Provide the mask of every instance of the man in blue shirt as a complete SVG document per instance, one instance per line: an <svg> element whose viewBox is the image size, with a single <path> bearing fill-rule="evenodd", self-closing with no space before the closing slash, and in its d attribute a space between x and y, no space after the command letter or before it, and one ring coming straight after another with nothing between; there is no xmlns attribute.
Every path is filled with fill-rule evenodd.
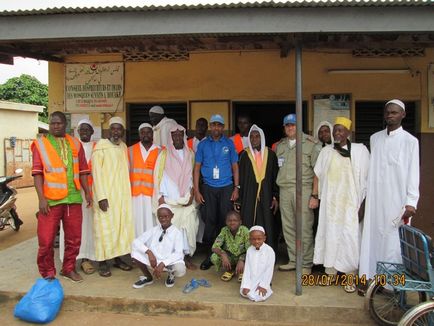
<svg viewBox="0 0 434 326"><path fill-rule="evenodd" d="M210 120L210 135L204 140L199 143L195 157L194 178L194 188L196 201L204 206L205 216L205 228L203 238L203 243L211 247L217 235L225 224L225 219L227 212L233 209L233 202L237 200L239 196L239 183L238 156L232 141L223 135L224 125L224 119L220 114L214 114ZM200 267L203 270L209 269L212 265L209 255L202 263ZM203 184L199 187L200 174L203 179Z"/></svg>

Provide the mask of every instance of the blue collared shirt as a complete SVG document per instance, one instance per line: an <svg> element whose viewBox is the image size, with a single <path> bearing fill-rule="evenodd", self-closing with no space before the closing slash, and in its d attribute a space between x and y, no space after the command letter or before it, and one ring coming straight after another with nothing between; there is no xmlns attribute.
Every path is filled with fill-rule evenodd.
<svg viewBox="0 0 434 326"><path fill-rule="evenodd" d="M204 140L199 143L195 158L196 163L201 163L201 173L204 179L204 183L212 187L222 187L227 186L233 183L232 164L238 162L238 155L232 141L223 135L219 140L214 141L210 135ZM219 179L213 179L213 170L216 166L219 170Z"/></svg>

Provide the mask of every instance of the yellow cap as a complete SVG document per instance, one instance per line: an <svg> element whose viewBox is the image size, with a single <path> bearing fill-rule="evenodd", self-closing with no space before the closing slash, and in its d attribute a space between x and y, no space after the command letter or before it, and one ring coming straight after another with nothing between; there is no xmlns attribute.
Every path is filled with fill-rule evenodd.
<svg viewBox="0 0 434 326"><path fill-rule="evenodd" d="M335 121L335 125L337 125L338 124L343 126L349 130L351 130L351 126L352 122L351 120L345 117L336 117Z"/></svg>

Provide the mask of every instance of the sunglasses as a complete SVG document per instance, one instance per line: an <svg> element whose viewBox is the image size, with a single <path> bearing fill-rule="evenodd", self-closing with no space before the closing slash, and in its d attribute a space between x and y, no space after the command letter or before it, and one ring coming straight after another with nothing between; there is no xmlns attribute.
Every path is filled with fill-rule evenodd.
<svg viewBox="0 0 434 326"><path fill-rule="evenodd" d="M160 236L158 240L160 243L162 241L165 234L166 234L166 230L163 230L163 231Z"/></svg>

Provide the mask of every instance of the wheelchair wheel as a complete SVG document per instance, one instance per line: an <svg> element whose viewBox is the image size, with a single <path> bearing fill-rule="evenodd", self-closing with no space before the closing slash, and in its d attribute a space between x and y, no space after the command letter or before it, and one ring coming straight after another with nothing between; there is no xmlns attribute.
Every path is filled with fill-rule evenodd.
<svg viewBox="0 0 434 326"><path fill-rule="evenodd" d="M416 306L405 314L401 320L398 325L401 326L409 326L413 325L418 326L434 326L434 302L432 301L430 302L425 302L420 304Z"/></svg>
<svg viewBox="0 0 434 326"><path fill-rule="evenodd" d="M369 310L372 317L378 325L397 325L407 310L424 300L425 296L425 293L419 293L415 291L400 291L388 286L384 287L378 284L371 284L369 291L368 289L369 296L368 300Z"/></svg>

